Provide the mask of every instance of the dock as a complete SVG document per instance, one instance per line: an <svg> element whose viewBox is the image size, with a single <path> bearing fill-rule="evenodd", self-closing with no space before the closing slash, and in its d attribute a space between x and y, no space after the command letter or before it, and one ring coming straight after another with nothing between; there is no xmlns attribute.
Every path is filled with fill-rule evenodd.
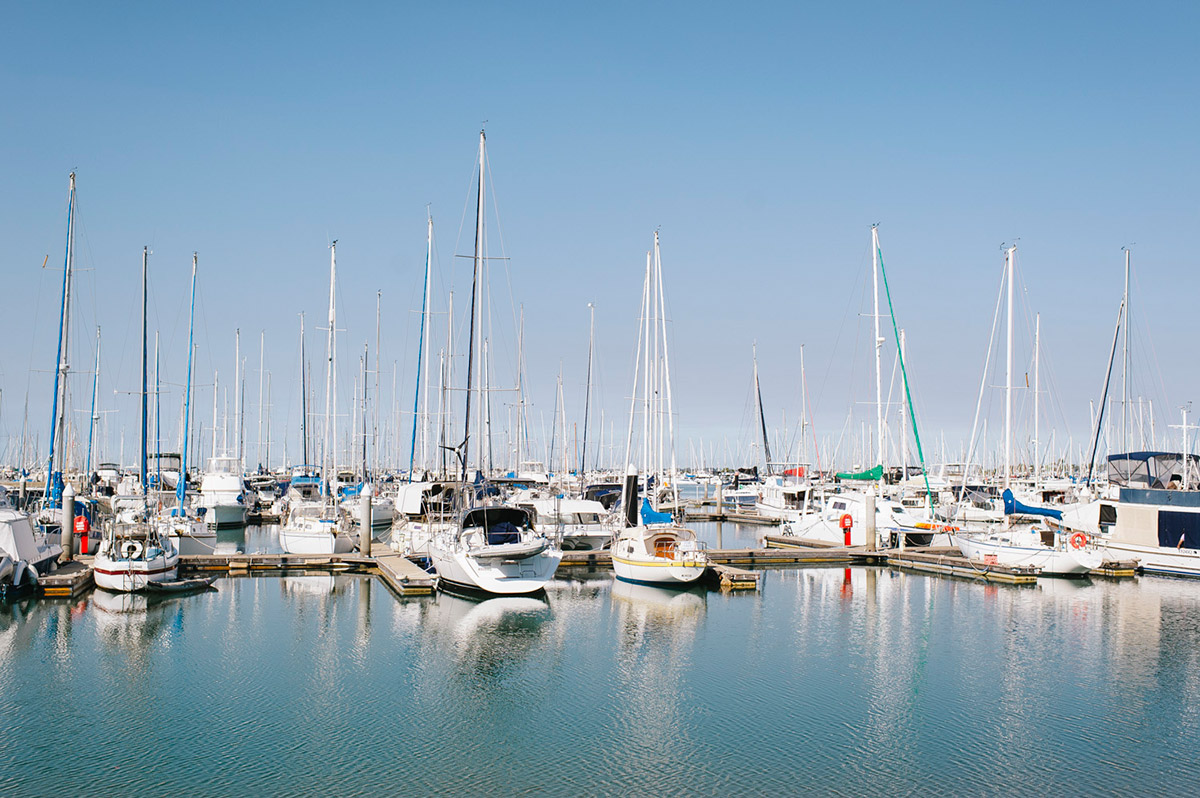
<svg viewBox="0 0 1200 798"><path fill-rule="evenodd" d="M37 591L40 596L48 598L62 598L73 599L94 587L93 570L90 563L91 557L86 557L61 564L53 573L41 576L38 580Z"/></svg>
<svg viewBox="0 0 1200 798"><path fill-rule="evenodd" d="M961 577L970 579L1018 585L1033 584L1038 580L1039 569L1029 566L1010 566L980 563L962 556L957 548L947 548L941 549L926 548L906 551L894 550L887 552L887 564L901 569Z"/></svg>
<svg viewBox="0 0 1200 798"><path fill-rule="evenodd" d="M429 595L433 592L435 577L404 556L389 551L389 553L375 558L376 566L384 582L399 596Z"/></svg>

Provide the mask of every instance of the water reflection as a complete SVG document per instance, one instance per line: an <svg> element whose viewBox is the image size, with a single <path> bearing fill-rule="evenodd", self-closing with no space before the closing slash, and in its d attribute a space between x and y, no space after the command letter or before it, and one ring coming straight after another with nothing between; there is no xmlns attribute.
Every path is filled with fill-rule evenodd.
<svg viewBox="0 0 1200 798"><path fill-rule="evenodd" d="M404 784L416 793L584 794L862 793L967 793L1062 788L1072 793L1188 793L1200 769L1182 750L1200 731L1200 583L1160 579L1051 581L1020 588L871 568L800 568L768 570L763 591L744 595L670 590L613 582L610 572L573 571L549 584L546 597L470 600L447 594L400 600L373 578L351 574L310 573L222 579L217 592L172 599L100 592L77 602L28 601L0 608L0 692L17 708L0 728L0 743L12 760L0 783L4 794L37 794L48 777L72 793L229 794L249 792L304 793L317 783L341 795L373 795L381 784ZM44 750L64 750L92 738L118 739L131 758L168 754L173 765L140 781L94 756L47 761ZM195 739L221 739L217 759L195 756Z"/></svg>

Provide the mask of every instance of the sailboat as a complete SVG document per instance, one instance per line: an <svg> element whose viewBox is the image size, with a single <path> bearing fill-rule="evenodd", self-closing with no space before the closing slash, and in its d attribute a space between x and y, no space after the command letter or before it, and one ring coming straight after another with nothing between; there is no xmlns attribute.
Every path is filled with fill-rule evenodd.
<svg viewBox="0 0 1200 798"><path fill-rule="evenodd" d="M190 308L187 371L183 420L183 444L180 455L179 477L176 482L176 506L158 514L153 522L158 526L160 535L166 535L181 555L211 554L216 548L216 531L201 516L187 506L186 495L191 401L192 391L194 319L195 295L197 267L197 254L193 253Z"/></svg>
<svg viewBox="0 0 1200 798"><path fill-rule="evenodd" d="M477 332L482 336L482 324L477 324L479 309L477 300L483 258L485 168L485 133L480 132L476 229L468 353L466 404L463 441L454 449L460 460L462 483L468 504L453 526L439 530L429 541L428 552L441 586L499 595L520 595L540 592L555 574L563 552L553 540L535 529L530 513L522 508L507 506L472 506L480 492L467 484L472 400Z"/></svg>
<svg viewBox="0 0 1200 798"><path fill-rule="evenodd" d="M653 259L648 251L642 301L634 384L631 400L626 452L627 469L622 496L624 525L617 530L611 548L611 558L616 578L623 581L655 585L689 585L701 579L709 564L705 550L692 530L674 523L669 514L658 511L662 476L669 474L674 506L678 507L677 472L674 453L669 361L667 347L659 238L656 230L654 237ZM639 382L642 388L643 462L647 470L646 495L638 506L638 471L631 462L633 429ZM669 473L662 461L664 443L670 447ZM669 440L663 440L662 418L665 414L670 431Z"/></svg>
<svg viewBox="0 0 1200 798"><path fill-rule="evenodd" d="M133 513L123 513L105 527L93 564L94 578L97 586L111 591L130 592L145 589L149 582L169 582L176 578L179 558L178 550L156 525L148 523L147 478L148 467L147 444L148 425L147 356L147 282L148 248L144 248L142 262L142 379L140 425L141 460L140 477L143 502L140 511Z"/></svg>
<svg viewBox="0 0 1200 798"><path fill-rule="evenodd" d="M1101 566L1103 557L1086 536L1071 537L1055 530L1018 529L1011 524L1010 512L1005 518L1005 527L997 530L954 530L950 532L950 540L968 559L1006 566L1031 566L1039 568L1042 575L1069 576L1083 576ZM1005 403L1005 455L1004 482L1006 510L1015 510L1016 503L1011 490L1012 478L1013 310L1015 260L1016 246L1010 246L1005 253L1005 277L1007 292L1007 369ZM1045 515L1055 515L1058 511L1051 511Z"/></svg>
<svg viewBox="0 0 1200 798"><path fill-rule="evenodd" d="M278 532L283 551L294 554L335 554L351 552L355 541L349 529L349 524L339 512L331 486L332 459L336 438L334 434L334 419L336 415L334 385L336 361L336 312L335 308L336 240L331 245L330 286L327 337L327 369L325 415L325 441L320 480L320 489L317 498L293 497L289 503L287 519Z"/></svg>

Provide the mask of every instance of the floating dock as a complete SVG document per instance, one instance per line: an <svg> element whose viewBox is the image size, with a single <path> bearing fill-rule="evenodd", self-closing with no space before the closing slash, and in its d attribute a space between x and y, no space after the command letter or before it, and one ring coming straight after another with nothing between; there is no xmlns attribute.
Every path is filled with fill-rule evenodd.
<svg viewBox="0 0 1200 798"><path fill-rule="evenodd" d="M38 577L37 591L39 595L48 598L62 598L73 599L95 586L90 556L61 564L55 572Z"/></svg>
<svg viewBox="0 0 1200 798"><path fill-rule="evenodd" d="M1018 585L1036 583L1040 569L1029 566L1010 566L982 563L963 557L957 548L932 549L927 548L915 550L894 550L887 552L887 564L902 569L962 577L970 579Z"/></svg>

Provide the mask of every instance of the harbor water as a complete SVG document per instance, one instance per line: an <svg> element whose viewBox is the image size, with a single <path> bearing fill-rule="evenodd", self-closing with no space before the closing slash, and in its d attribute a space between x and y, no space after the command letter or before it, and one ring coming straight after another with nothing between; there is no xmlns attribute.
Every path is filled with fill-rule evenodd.
<svg viewBox="0 0 1200 798"><path fill-rule="evenodd" d="M770 569L759 592L669 591L614 582L610 572L580 572L552 583L545 597L471 601L446 594L401 600L371 576L326 573L222 578L215 592L166 599L94 592L76 602L29 601L0 609L1 795L70 795L574 795L983 794L1058 791L1070 794L1191 793L1200 771L1190 746L1200 729L1200 583L1162 579L1042 581L1031 587L1008 587L862 567Z"/></svg>

